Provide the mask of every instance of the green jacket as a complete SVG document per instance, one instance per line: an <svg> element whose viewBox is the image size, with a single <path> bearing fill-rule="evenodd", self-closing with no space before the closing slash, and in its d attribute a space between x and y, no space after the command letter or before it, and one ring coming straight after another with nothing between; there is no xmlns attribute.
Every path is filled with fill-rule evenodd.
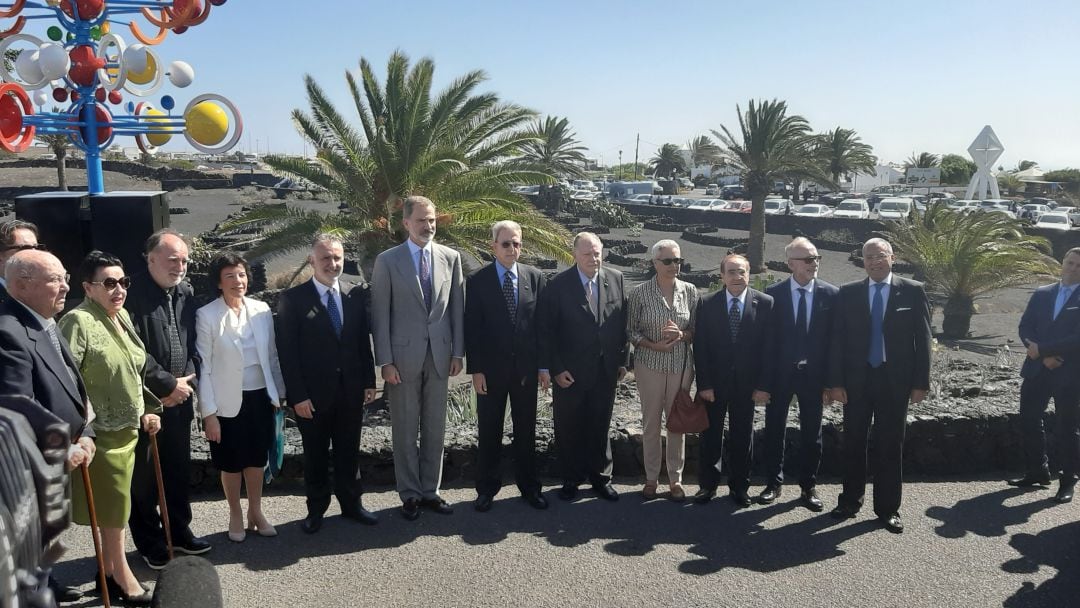
<svg viewBox="0 0 1080 608"><path fill-rule="evenodd" d="M83 302L62 317L57 326L67 342L85 383L87 394L96 414L94 425L95 430L113 431L140 427L140 417L146 413L156 413L162 411L160 401L144 388L143 377L146 355L143 344L135 332L127 311L122 308L118 316L124 331L119 331L104 309L90 298L85 298Z"/></svg>

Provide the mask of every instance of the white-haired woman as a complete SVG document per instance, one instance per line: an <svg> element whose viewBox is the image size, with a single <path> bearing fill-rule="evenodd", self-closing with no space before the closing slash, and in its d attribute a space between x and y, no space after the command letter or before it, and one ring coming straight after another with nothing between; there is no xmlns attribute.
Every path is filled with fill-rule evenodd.
<svg viewBox="0 0 1080 608"><path fill-rule="evenodd" d="M647 479L642 494L647 499L656 498L661 462L662 443L661 430L663 419L669 412L679 387L688 386L694 370L690 344L693 339L696 307L699 296L694 285L678 279L682 261L680 247L676 241L664 239L651 246L652 262L656 272L654 278L635 287L628 295L628 339L635 347L634 368L642 410L644 464ZM666 453L670 498L677 501L685 500L685 492L681 484L685 453L684 435L668 432Z"/></svg>

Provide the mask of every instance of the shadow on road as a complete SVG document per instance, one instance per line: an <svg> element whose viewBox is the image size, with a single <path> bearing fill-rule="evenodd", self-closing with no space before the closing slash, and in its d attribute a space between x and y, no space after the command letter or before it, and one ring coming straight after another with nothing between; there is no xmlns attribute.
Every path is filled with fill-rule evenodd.
<svg viewBox="0 0 1080 608"><path fill-rule="evenodd" d="M926 515L943 523L934 529L941 536L947 538L961 538L969 532L984 537L1002 536L1006 534L1006 528L1028 522L1032 515L1057 505L1049 499L1053 496L1052 491L1009 487L1001 490L959 501L951 507L933 506L926 510ZM1041 491L1046 499L1011 505L1003 504L1009 499L1027 495Z"/></svg>
<svg viewBox="0 0 1080 608"><path fill-rule="evenodd" d="M1080 556L1080 522L1072 522L1034 534L1021 533L1013 535L1008 543L1022 555L1001 565L1003 571L1015 574L1033 574L1043 567L1056 568L1056 575L1037 586L1032 582L1028 581L1003 603L1004 608L1026 608L1075 606L1080 596L1080 576L1077 576L1078 560Z"/></svg>

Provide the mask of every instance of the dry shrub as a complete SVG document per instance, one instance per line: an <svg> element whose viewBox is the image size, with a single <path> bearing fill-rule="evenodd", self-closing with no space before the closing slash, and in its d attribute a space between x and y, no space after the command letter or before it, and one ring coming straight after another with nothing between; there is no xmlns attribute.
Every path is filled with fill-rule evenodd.
<svg viewBox="0 0 1080 608"><path fill-rule="evenodd" d="M268 277L267 285L268 289L278 290L285 289L311 279L313 275L313 271L310 266L306 266L294 280L292 280L296 272L295 270L287 270L276 273Z"/></svg>

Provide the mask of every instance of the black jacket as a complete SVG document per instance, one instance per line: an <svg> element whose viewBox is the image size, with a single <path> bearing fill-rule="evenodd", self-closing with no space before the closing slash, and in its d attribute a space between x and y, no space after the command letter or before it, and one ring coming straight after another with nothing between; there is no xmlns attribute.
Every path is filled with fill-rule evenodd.
<svg viewBox="0 0 1080 608"><path fill-rule="evenodd" d="M772 331L774 320L774 301L769 295L747 287L737 340L732 344L729 326L729 314L725 288L699 299L694 344L697 387L699 391L713 389L718 399L725 395L730 399L749 399L754 389L772 393L772 375L774 364Z"/></svg>
<svg viewBox="0 0 1080 608"><path fill-rule="evenodd" d="M538 300L545 284L542 273L536 268L518 263L518 297L516 321L512 326L495 263L491 263L471 275L466 281L465 326L466 373L482 373L486 376L519 382L524 378L535 378L539 367L538 328L536 316Z"/></svg>
<svg viewBox="0 0 1080 608"><path fill-rule="evenodd" d="M833 308L835 299L839 291L837 287L819 279L815 279L815 287L812 296L812 310L808 311L807 361L806 376L817 388L825 388L828 384L828 370ZM796 345L794 338L795 320L791 286L792 278L771 285L765 292L774 299L774 328L773 332L775 360L773 382L777 389L788 386L797 362Z"/></svg>
<svg viewBox="0 0 1080 608"><path fill-rule="evenodd" d="M144 374L145 385L155 396L161 398L170 394L176 388L176 379L169 370L170 344L167 328L168 324L167 299L166 292L156 284L147 271L134 276L124 305L130 315L136 332L144 344L148 356ZM197 307L191 286L181 282L176 288L175 316L178 324L180 341L184 351L185 369L183 376L197 373L197 353L195 347L195 318Z"/></svg>

